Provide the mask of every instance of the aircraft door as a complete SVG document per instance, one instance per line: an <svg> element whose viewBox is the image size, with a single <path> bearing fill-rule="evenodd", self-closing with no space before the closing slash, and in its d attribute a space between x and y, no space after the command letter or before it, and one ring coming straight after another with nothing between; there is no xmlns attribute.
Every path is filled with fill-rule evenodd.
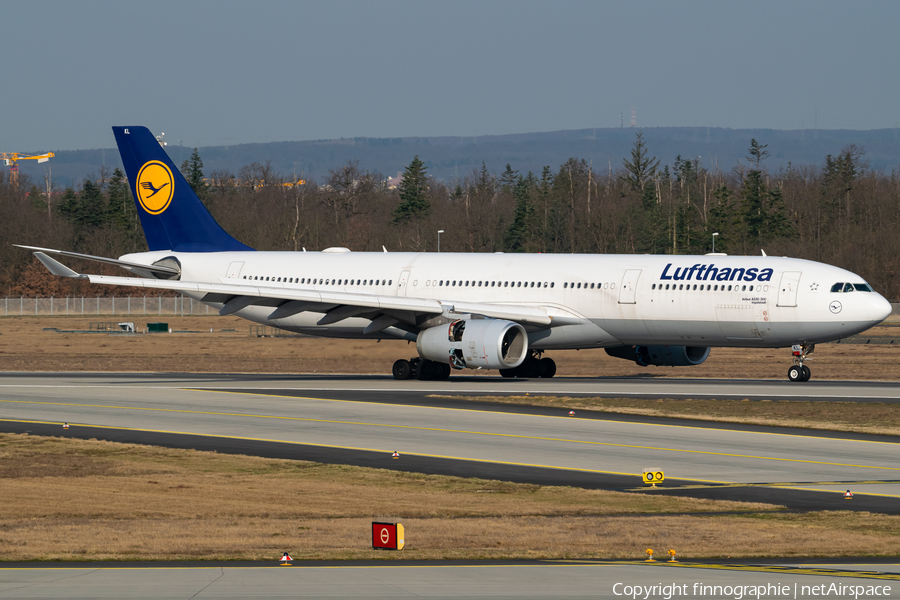
<svg viewBox="0 0 900 600"><path fill-rule="evenodd" d="M241 270L244 265L244 261L235 261L231 262L228 268L226 276L229 279L235 279L239 278Z"/></svg>
<svg viewBox="0 0 900 600"><path fill-rule="evenodd" d="M802 272L784 272L781 279L778 297L777 306L782 307L797 307L797 293L799 286L799 282Z"/></svg>
<svg viewBox="0 0 900 600"><path fill-rule="evenodd" d="M620 292L619 304L636 304L636 287L641 273L641 269L630 269L625 272L622 280Z"/></svg>
<svg viewBox="0 0 900 600"><path fill-rule="evenodd" d="M398 296L405 296L407 293L408 282L410 271L405 269L401 274L398 284Z"/></svg>

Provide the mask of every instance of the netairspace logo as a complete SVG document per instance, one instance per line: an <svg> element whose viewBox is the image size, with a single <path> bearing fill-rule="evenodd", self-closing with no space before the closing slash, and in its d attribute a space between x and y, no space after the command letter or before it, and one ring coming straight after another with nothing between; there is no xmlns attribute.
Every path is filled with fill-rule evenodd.
<svg viewBox="0 0 900 600"><path fill-rule="evenodd" d="M652 598L660 598L667 600L677 597L702 598L732 598L739 600L754 598L758 600L765 598L810 598L823 597L854 598L885 597L891 595L891 587L886 585L849 585L837 583L814 585L801 585L796 583L792 586L778 583L774 584L752 585L708 585L700 583L688 584L680 584L630 585L617 582L613 587L613 595L645 600Z"/></svg>

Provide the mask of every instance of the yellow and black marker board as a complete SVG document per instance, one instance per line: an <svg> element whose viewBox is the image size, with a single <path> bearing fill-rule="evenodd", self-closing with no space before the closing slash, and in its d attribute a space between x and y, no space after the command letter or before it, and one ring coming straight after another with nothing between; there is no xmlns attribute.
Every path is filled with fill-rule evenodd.
<svg viewBox="0 0 900 600"><path fill-rule="evenodd" d="M659 469L645 469L643 472L643 480L645 484L655 484L664 481L664 472Z"/></svg>

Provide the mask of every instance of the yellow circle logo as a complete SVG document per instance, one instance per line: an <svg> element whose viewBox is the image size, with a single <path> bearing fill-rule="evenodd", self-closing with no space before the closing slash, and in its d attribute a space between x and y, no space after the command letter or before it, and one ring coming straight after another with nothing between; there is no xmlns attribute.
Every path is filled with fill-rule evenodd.
<svg viewBox="0 0 900 600"><path fill-rule="evenodd" d="M170 169L162 162L153 160L144 164L139 171L135 188L139 202L146 212L153 214L159 214L166 210L171 202L173 195L174 180Z"/></svg>

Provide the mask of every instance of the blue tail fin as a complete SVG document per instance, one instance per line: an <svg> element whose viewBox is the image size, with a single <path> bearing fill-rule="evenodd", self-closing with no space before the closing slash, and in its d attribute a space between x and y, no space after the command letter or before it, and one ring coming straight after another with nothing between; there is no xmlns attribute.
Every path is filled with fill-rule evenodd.
<svg viewBox="0 0 900 600"><path fill-rule="evenodd" d="M187 252L247 251L253 249L234 239L218 225L149 130L144 127L112 127L150 251L169 250Z"/></svg>

